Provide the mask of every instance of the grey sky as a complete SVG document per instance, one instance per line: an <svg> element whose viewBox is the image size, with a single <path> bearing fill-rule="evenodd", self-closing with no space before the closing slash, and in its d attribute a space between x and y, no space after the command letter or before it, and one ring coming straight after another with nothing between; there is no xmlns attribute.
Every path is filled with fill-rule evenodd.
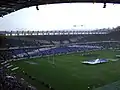
<svg viewBox="0 0 120 90"><path fill-rule="evenodd" d="M107 4L107 8L102 8L103 6L103 4L93 4L73 3L70 3L66 4L59 4L43 5L39 6L39 11L36 10L36 7L32 7L19 10L3 17L4 18L0 18L0 30L17 30L17 28L20 30L53 30L70 29L77 29L84 30L100 28L114 27L119 25L120 23L120 5ZM78 27L73 27L73 25L75 25ZM83 27L80 26L83 25Z"/></svg>

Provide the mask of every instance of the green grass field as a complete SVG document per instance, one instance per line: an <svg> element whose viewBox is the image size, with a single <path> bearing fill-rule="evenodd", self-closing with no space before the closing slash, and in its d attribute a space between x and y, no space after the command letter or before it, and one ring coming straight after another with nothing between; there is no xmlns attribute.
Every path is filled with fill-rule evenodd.
<svg viewBox="0 0 120 90"><path fill-rule="evenodd" d="M55 56L54 59L55 65L51 64L53 63L53 57L47 57L39 58L29 59L13 62L11 63L15 66L13 67L17 66L21 67L19 69L14 72L16 72L20 75L24 77L26 81L27 81L34 86L39 90L50 90L43 85L42 85L40 81L44 81L46 84L50 84L55 90L88 90L88 85L90 88L90 90L93 88L101 87L103 86L117 81L120 80L120 60L113 62L111 61L107 63L95 65L85 65L80 62L84 60L89 60L99 58L114 59L116 54L120 54L120 52L116 51L109 50L105 50L103 51L95 51L91 52L91 53L96 56L81 56L81 53L77 53L65 55ZM23 74L22 71L24 71L28 73L28 75L30 75L36 78L36 80L31 80L28 76ZM32 64L25 62L27 61L32 62L36 63L37 64ZM95 55L96 54L98 55Z"/></svg>

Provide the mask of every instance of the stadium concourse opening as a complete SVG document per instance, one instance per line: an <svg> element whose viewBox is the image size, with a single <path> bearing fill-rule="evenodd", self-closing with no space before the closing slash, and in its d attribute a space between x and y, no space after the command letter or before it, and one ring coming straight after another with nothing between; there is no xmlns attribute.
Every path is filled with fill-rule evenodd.
<svg viewBox="0 0 120 90"><path fill-rule="evenodd" d="M109 10L106 14L107 8L103 10L103 8L99 10L93 7L90 10L88 6L87 12L83 11L79 8L83 7L74 3L71 9L67 4L60 4L61 6L54 4L56 7L53 8L53 5L42 6L38 6L40 2L40 5L48 3L56 3L52 1L32 0L25 1L25 0L8 1L10 2L8 4L4 3L5 0L2 3L0 0L0 4L3 4L0 9L1 10L0 15L2 16L7 15L0 19L2 23L0 29L0 90L115 90L120 88L120 69L119 71L120 65L120 38L119 13L117 14L118 10L113 13ZM120 3L116 0L104 0L101 2L101 0L95 0L98 2L104 3L104 8L106 7L106 3ZM13 13L7 16L8 13L30 6L36 6L34 11L34 7L31 7L31 10L25 9L22 11L15 12L19 14ZM63 2L66 0L59 0L55 2ZM29 29L31 28L38 28L38 30ZM110 10L114 11L113 6ZM102 16L102 19L98 18ZM23 29L27 27L28 29Z"/></svg>

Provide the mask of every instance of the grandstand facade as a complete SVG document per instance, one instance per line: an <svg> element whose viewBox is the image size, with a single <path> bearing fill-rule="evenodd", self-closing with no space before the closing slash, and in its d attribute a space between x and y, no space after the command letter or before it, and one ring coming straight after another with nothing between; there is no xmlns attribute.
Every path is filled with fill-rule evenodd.
<svg viewBox="0 0 120 90"><path fill-rule="evenodd" d="M74 35L87 34L106 34L112 31L110 30L99 30L87 31L73 30L74 31L68 30L57 31L59 30L55 31L5 31L1 32L2 35L9 36L22 36L35 35Z"/></svg>
<svg viewBox="0 0 120 90"><path fill-rule="evenodd" d="M62 31L2 31L0 32L1 38L0 36L1 43L1 47L0 45L1 49L3 46L4 48L7 47L23 47L32 46L36 47L53 45L60 45L75 44L73 43L79 44L77 43L82 44L86 44L104 42L118 42L119 40L119 36L120 38L119 33L120 33L119 31L119 27L111 29L103 29L91 31L70 31L66 30Z"/></svg>

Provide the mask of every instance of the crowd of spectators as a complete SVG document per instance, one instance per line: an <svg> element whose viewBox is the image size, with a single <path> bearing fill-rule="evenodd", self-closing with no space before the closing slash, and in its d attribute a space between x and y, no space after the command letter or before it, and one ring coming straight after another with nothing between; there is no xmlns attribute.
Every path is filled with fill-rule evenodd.
<svg viewBox="0 0 120 90"><path fill-rule="evenodd" d="M37 89L30 85L25 81L24 80L23 78L18 78L16 74L14 73L9 72L4 68L6 67L0 67L0 90L37 90Z"/></svg>

